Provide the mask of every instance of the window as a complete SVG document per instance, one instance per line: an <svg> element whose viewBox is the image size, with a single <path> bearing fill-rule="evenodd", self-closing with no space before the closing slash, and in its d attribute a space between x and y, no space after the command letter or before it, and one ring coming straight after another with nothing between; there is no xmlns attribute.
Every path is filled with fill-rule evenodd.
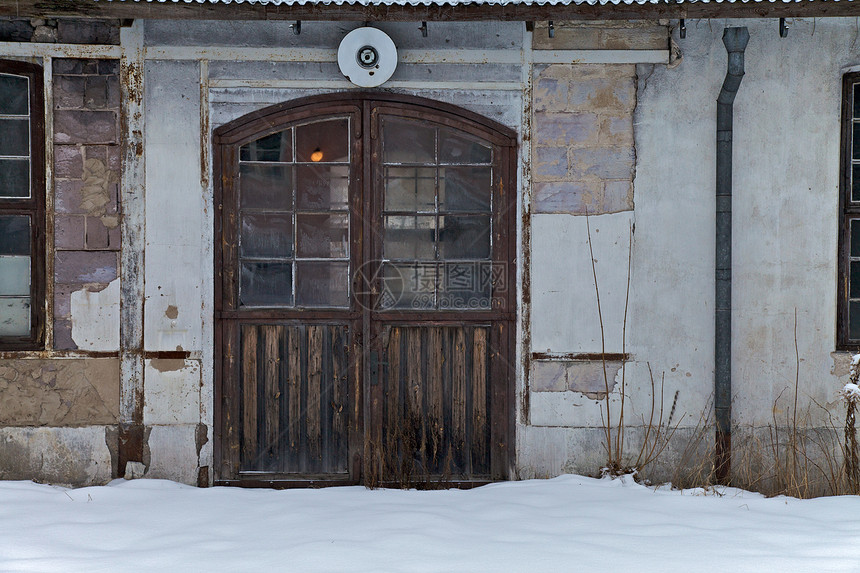
<svg viewBox="0 0 860 573"><path fill-rule="evenodd" d="M43 344L44 322L44 222L45 172L44 149L44 114L42 72L40 67L29 63L0 60L0 349L35 349Z"/></svg>

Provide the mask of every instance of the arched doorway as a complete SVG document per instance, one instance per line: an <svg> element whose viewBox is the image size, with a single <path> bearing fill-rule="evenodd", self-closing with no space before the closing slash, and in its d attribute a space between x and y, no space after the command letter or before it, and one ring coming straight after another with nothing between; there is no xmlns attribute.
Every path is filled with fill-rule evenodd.
<svg viewBox="0 0 860 573"><path fill-rule="evenodd" d="M415 97L349 93L303 99L260 110L223 126L215 131L216 213L216 483L282 485L367 484L474 483L507 478L512 448L513 333L515 321L515 135L511 130L465 110Z"/></svg>

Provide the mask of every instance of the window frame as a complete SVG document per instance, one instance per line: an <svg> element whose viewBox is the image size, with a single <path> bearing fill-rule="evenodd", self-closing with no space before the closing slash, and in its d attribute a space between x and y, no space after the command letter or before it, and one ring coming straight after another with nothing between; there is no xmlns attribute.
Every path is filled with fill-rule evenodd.
<svg viewBox="0 0 860 573"><path fill-rule="evenodd" d="M45 199L46 193L46 148L43 68L36 64L21 61L0 59L0 74L23 76L29 78L30 156L30 198L0 198L0 215L28 215L31 221L30 252L30 333L25 336L0 336L0 350L40 350L44 348L45 338L46 295L45 291L46 229Z"/></svg>

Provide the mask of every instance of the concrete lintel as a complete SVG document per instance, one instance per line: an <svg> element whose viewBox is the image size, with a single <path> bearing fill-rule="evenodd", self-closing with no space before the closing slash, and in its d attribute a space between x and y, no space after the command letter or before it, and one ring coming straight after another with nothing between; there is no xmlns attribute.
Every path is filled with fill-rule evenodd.
<svg viewBox="0 0 860 573"><path fill-rule="evenodd" d="M87 58L98 59L114 59L121 57L121 47L112 45L67 44L55 43L20 42L0 42L0 51L4 56L15 57Z"/></svg>
<svg viewBox="0 0 860 573"><path fill-rule="evenodd" d="M540 50L535 50L533 58L534 63L547 64L669 64L670 50Z"/></svg>

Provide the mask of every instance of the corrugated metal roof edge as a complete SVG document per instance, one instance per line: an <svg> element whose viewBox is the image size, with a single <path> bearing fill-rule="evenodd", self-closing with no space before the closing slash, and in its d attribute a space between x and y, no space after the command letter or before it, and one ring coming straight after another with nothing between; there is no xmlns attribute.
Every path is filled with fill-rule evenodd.
<svg viewBox="0 0 860 573"><path fill-rule="evenodd" d="M295 5L380 6L456 6L473 5L496 6L531 6L602 5L606 6L613 5L643 6L660 5L695 4L815 4L842 2L851 3L854 0L442 0L438 1L432 0L93 0L93 1L146 3L225 4Z"/></svg>

